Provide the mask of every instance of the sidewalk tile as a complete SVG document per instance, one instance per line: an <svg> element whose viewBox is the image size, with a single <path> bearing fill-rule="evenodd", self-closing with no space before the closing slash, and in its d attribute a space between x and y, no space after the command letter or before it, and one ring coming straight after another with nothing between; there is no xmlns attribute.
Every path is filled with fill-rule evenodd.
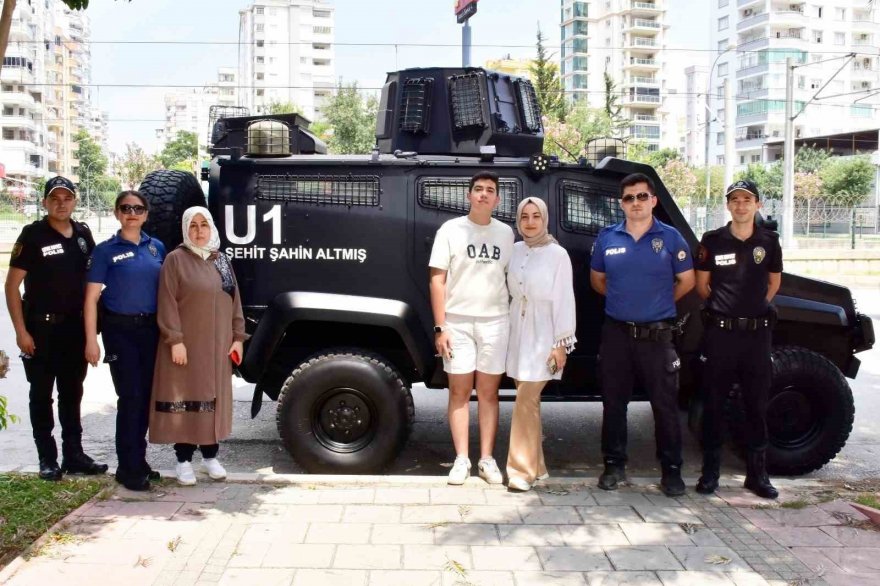
<svg viewBox="0 0 880 586"><path fill-rule="evenodd" d="M648 492L643 495L649 500L652 505L662 507L671 507L675 508L685 506L675 498L669 497L661 493Z"/></svg>
<svg viewBox="0 0 880 586"><path fill-rule="evenodd" d="M853 547L841 548L843 547L833 548L830 547L822 549L822 553L844 571L852 573L878 573L878 582L880 582L880 548L859 548Z"/></svg>
<svg viewBox="0 0 880 586"><path fill-rule="evenodd" d="M542 586L587 586L583 574L578 572L540 572L520 571L515 573L515 577L517 585Z"/></svg>
<svg viewBox="0 0 880 586"><path fill-rule="evenodd" d="M139 521L135 518L125 518L103 519L95 517L76 517L71 520L68 531L75 534L91 539L119 539Z"/></svg>
<svg viewBox="0 0 880 586"><path fill-rule="evenodd" d="M375 504L392 504L396 505L411 504L430 504L430 493L428 488L383 488L376 490L375 500Z"/></svg>
<svg viewBox="0 0 880 586"><path fill-rule="evenodd" d="M667 507L635 505L635 509L644 519L648 523L701 523L700 518L688 509L681 507Z"/></svg>
<svg viewBox="0 0 880 586"><path fill-rule="evenodd" d="M841 499L835 499L837 500L819 504L819 508L829 513L838 512L851 516L858 520L865 520L868 518L850 505L848 501Z"/></svg>
<svg viewBox="0 0 880 586"><path fill-rule="evenodd" d="M434 535L433 528L428 525L406 524L398 524L375 524L373 527L370 543L375 544L427 544L429 545L434 543Z"/></svg>
<svg viewBox="0 0 880 586"><path fill-rule="evenodd" d="M438 571L398 570L374 570L370 572L368 586L390 586L394 585L407 586L441 586L442 582L442 573Z"/></svg>
<svg viewBox="0 0 880 586"><path fill-rule="evenodd" d="M692 545L693 543L689 536L678 524L670 523L621 523L620 527L632 545Z"/></svg>
<svg viewBox="0 0 880 586"><path fill-rule="evenodd" d="M346 523L399 523L401 516L401 507L389 505L347 505L344 510L342 521Z"/></svg>
<svg viewBox="0 0 880 586"><path fill-rule="evenodd" d="M279 542L290 543L303 543L308 527L308 523L256 523L248 526L239 543L275 543Z"/></svg>
<svg viewBox="0 0 880 586"><path fill-rule="evenodd" d="M442 488L430 488L430 495L431 504L443 505L443 504L466 505L483 505L487 503L484 489L453 487L444 487Z"/></svg>
<svg viewBox="0 0 880 586"><path fill-rule="evenodd" d="M606 545L603 549L616 570L682 570L682 566L667 548L659 546L619 547Z"/></svg>
<svg viewBox="0 0 880 586"><path fill-rule="evenodd" d="M305 543L355 544L365 544L369 542L372 525L368 523L310 523L305 539Z"/></svg>
<svg viewBox="0 0 880 586"><path fill-rule="evenodd" d="M341 520L344 508L342 505L291 505L284 507L284 520L294 522L340 522Z"/></svg>
<svg viewBox="0 0 880 586"><path fill-rule="evenodd" d="M750 566L736 553L732 549L724 547L671 546L670 549L686 570L708 572L751 571ZM716 564L712 562L713 558L721 562L722 557L730 562Z"/></svg>
<svg viewBox="0 0 880 586"><path fill-rule="evenodd" d="M724 573L736 586L769 586L769 583L760 574L753 571L741 571L739 572Z"/></svg>
<svg viewBox="0 0 880 586"><path fill-rule="evenodd" d="M474 568L478 570L499 570L506 571L529 570L542 570L537 553L533 547L521 546L471 546Z"/></svg>
<svg viewBox="0 0 880 586"><path fill-rule="evenodd" d="M510 505L460 505L461 517L462 521L468 523L518 524L523 523L517 507L512 504Z"/></svg>
<svg viewBox="0 0 880 586"><path fill-rule="evenodd" d="M772 537L781 545L785 547L793 547L797 546L808 547L822 547L835 548L840 546L841 544L827 534L816 528L810 527L779 527L775 528L768 528L764 531Z"/></svg>
<svg viewBox="0 0 880 586"><path fill-rule="evenodd" d="M584 524L601 524L630 522L635 523L640 523L644 521L635 511L631 506L615 505L614 506L576 507L576 509L583 519Z"/></svg>
<svg viewBox="0 0 880 586"><path fill-rule="evenodd" d="M722 573L686 571L687 572L675 571L658 571L658 575L661 581L664 586L733 586L734 583L728 577Z"/></svg>
<svg viewBox="0 0 880 586"><path fill-rule="evenodd" d="M337 546L333 567L343 569L401 569L401 545L346 545Z"/></svg>
<svg viewBox="0 0 880 586"><path fill-rule="evenodd" d="M779 527L779 523L768 514L768 510L762 509L757 509L742 508L737 509L743 517L760 529L765 530L769 528L774 528Z"/></svg>
<svg viewBox="0 0 880 586"><path fill-rule="evenodd" d="M169 541L178 537L184 540L194 541L199 539L209 528L207 523L195 521L181 521L148 519L135 522L120 538L125 539L164 540Z"/></svg>
<svg viewBox="0 0 880 586"><path fill-rule="evenodd" d="M626 505L632 505L651 506L651 502L643 495L637 492L605 491L600 489L592 492L592 495L598 505L603 506Z"/></svg>
<svg viewBox="0 0 880 586"><path fill-rule="evenodd" d="M558 546L565 545L557 525L497 525L502 545L535 546Z"/></svg>
<svg viewBox="0 0 880 586"><path fill-rule="evenodd" d="M455 561L467 570L472 568L470 547L464 546L416 545L403 545L403 563L404 569L432 570L444 570L450 561Z"/></svg>
<svg viewBox="0 0 880 586"><path fill-rule="evenodd" d="M135 542L122 540L110 540L102 539L71 544L49 546L47 554L63 556L65 565L76 564L99 564L105 566L105 571L111 567L114 573L117 567L135 567L139 559L144 560L149 559L148 566L163 565L173 554L167 549L167 541L152 540L148 541L144 540Z"/></svg>
<svg viewBox="0 0 880 586"><path fill-rule="evenodd" d="M158 502L176 502L199 503L213 503L219 501L222 494L229 489L229 485L201 485L189 487L180 486L166 487L162 487L162 495L154 499Z"/></svg>
<svg viewBox="0 0 880 586"><path fill-rule="evenodd" d="M822 577L829 586L876 586L880 581L880 575L876 574L861 574L843 573L839 572L833 573L829 572L822 575Z"/></svg>
<svg viewBox="0 0 880 586"><path fill-rule="evenodd" d="M330 568L336 546L327 544L306 544L284 543L273 543L270 547L263 560L263 567L288 568Z"/></svg>
<svg viewBox="0 0 880 586"><path fill-rule="evenodd" d="M537 547L537 552L544 569L552 571L569 571L582 572L613 569L602 547L596 546L584 546L580 547Z"/></svg>
<svg viewBox="0 0 880 586"><path fill-rule="evenodd" d="M598 571L586 573L586 577L588 586L661 586L661 582L654 572L612 572Z"/></svg>
<svg viewBox="0 0 880 586"><path fill-rule="evenodd" d="M454 505L404 505L402 511L402 523L457 523L462 521L462 517L458 506Z"/></svg>
<svg viewBox="0 0 880 586"><path fill-rule="evenodd" d="M236 547L227 566L233 568L259 568L263 566L263 561L271 546L269 543L253 543L243 544L239 543Z"/></svg>
<svg viewBox="0 0 880 586"><path fill-rule="evenodd" d="M522 518L524 524L554 524L558 525L569 524L581 524L582 520L573 506L540 506L538 507L520 507L519 512Z"/></svg>
<svg viewBox="0 0 880 586"><path fill-rule="evenodd" d="M567 494L554 494L545 490L538 491L541 500L544 505L569 505L592 506L597 504L595 499L591 491L585 489L575 490L563 489L565 490L555 492L563 492L567 491Z"/></svg>
<svg viewBox="0 0 880 586"><path fill-rule="evenodd" d="M704 526L696 526L694 532L688 535L695 545L709 547L717 546L722 548L725 544L722 540L709 529ZM764 548L761 546L757 546L762 552Z"/></svg>
<svg viewBox="0 0 880 586"><path fill-rule="evenodd" d="M364 586L367 582L367 572L362 570L298 570L293 580L292 586ZM248 586L255 586L254 583ZM256 586L263 586L261 583Z"/></svg>
<svg viewBox="0 0 880 586"><path fill-rule="evenodd" d="M375 499L375 489L371 488L355 488L351 489L324 489L318 490L320 504L373 504Z"/></svg>
<svg viewBox="0 0 880 586"><path fill-rule="evenodd" d="M798 510L792 509L770 509L765 511L767 515L776 521L779 525L787 527L812 527L838 525L842 523L826 512L813 505L806 508Z"/></svg>
<svg viewBox="0 0 880 586"><path fill-rule="evenodd" d="M464 577L460 576L456 573L448 571L444 571L442 575L442 582L443 586L461 586L465 584L484 586L523 586L522 583L516 583L512 572L492 571L468 571ZM528 586L538 586L536 585L528 584Z"/></svg>
<svg viewBox="0 0 880 586"><path fill-rule="evenodd" d="M494 490L485 490L486 505L502 505L518 507L519 506L540 506L542 503L540 495L541 493L535 490L523 493L519 492L502 491Z"/></svg>
<svg viewBox="0 0 880 586"><path fill-rule="evenodd" d="M261 503L292 504L319 504L319 495L321 491L308 489L292 486L283 486L275 489L270 492L255 495L254 500Z"/></svg>
<svg viewBox="0 0 880 586"><path fill-rule="evenodd" d="M618 525L612 524L591 524L589 525L571 526L561 525L558 529L566 545L571 546L601 546L605 545L612 546L630 545L631 542Z"/></svg>
<svg viewBox="0 0 880 586"><path fill-rule="evenodd" d="M756 506L768 504L768 500L760 497L749 491L740 488L732 489L724 488L717 490L715 494L731 506L736 507L750 508Z"/></svg>
<svg viewBox="0 0 880 586"><path fill-rule="evenodd" d="M36 561L32 560L21 567L7 584L11 586L44 586L54 584L64 585L95 584L98 577L102 586L149 586L159 577L161 570L161 564L144 567L123 566L119 567L113 567L111 572L105 564L68 564L57 561Z"/></svg>
<svg viewBox="0 0 880 586"><path fill-rule="evenodd" d="M450 524L434 528L434 543L438 545L500 545L498 536L495 525L491 524L469 524L462 523L458 524Z"/></svg>
<svg viewBox="0 0 880 586"><path fill-rule="evenodd" d="M80 516L89 517L119 518L126 517L169 519L180 508L182 503L178 502L126 501L115 500L95 501L80 513Z"/></svg>
<svg viewBox="0 0 880 586"><path fill-rule="evenodd" d="M880 532L852 527L834 526L820 527L820 529L844 546L855 547L880 547Z"/></svg>

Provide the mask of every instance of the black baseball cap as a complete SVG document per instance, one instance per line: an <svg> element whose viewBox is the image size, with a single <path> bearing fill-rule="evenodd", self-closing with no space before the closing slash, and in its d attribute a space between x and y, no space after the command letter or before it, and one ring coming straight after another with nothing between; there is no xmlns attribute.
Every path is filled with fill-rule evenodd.
<svg viewBox="0 0 880 586"><path fill-rule="evenodd" d="M730 185L726 190L725 197L728 199L733 192L739 190L745 191L755 196L756 200L760 200L760 195L757 186L753 181L747 180L740 180Z"/></svg>
<svg viewBox="0 0 880 586"><path fill-rule="evenodd" d="M55 189L65 189L71 192L76 197L76 187L74 183L65 177L59 176L55 176L46 182L44 190L44 199L48 197Z"/></svg>

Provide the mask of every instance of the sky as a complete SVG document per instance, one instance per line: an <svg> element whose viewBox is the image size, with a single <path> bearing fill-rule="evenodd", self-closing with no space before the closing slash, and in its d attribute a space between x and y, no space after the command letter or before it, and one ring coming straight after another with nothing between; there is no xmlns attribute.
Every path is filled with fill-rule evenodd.
<svg viewBox="0 0 880 586"><path fill-rule="evenodd" d="M201 87L216 80L217 67L237 65L238 11L252 3L246 0L92 0L87 11L92 23L92 100L109 114L109 145L112 152L123 153L127 142L136 142L151 153L156 148L155 130L164 124L164 94L175 89L170 86ZM336 46L336 76L365 88L380 88L387 72L409 67L461 65L461 26L454 21L454 0L334 0L337 43L387 43L399 46ZM509 54L515 58L533 58L537 26L545 31L551 51L558 51L560 0L480 0L478 14L471 19L473 42L472 63L477 64ZM667 87L682 87L685 66L707 63L709 53L687 49L706 49L709 44L709 3L680 0L667 0L668 45L669 76ZM406 43L451 45L446 47L416 47Z"/></svg>

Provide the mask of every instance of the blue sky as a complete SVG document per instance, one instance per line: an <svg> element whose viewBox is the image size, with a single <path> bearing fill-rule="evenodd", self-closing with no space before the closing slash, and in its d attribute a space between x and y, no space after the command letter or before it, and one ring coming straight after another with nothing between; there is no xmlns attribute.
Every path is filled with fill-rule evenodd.
<svg viewBox="0 0 880 586"><path fill-rule="evenodd" d="M153 41L200 42L222 41L229 44L92 44L92 82L96 84L201 85L215 80L217 67L237 64L238 11L251 3L246 0L134 0L130 1L92 0L88 13L91 19L93 41ZM332 0L336 10L336 42L341 43L425 43L458 44L462 35L453 15L454 0ZM551 45L559 45L559 0L481 0L478 13L471 21L474 45L498 45L490 47L474 46L473 61L476 65L508 53L514 57L531 58L534 54L535 33L539 22ZM126 142L137 142L150 153L155 145L154 129L162 127L165 87L135 87L125 88L93 87L93 98L110 116L110 149L122 153ZM365 87L380 87L387 71L405 67L460 65L460 47L386 47L336 46L336 75ZM706 49L709 39L709 4L668 0L669 37L667 46L678 49ZM671 71L681 73L686 65L706 62L708 52L670 51Z"/></svg>

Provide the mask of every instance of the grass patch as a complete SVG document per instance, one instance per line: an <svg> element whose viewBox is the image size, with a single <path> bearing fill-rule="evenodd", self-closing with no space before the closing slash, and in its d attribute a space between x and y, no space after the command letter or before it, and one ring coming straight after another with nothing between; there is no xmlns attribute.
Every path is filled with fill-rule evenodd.
<svg viewBox="0 0 880 586"><path fill-rule="evenodd" d="M862 494L855 498L854 501L859 504L870 507L880 510L880 502L875 495L869 494Z"/></svg>
<svg viewBox="0 0 880 586"><path fill-rule="evenodd" d="M808 501L801 499L790 501L781 503L780 506L781 508L798 510L803 509L810 505Z"/></svg>
<svg viewBox="0 0 880 586"><path fill-rule="evenodd" d="M109 486L109 477L104 476L92 477L66 477L60 482L49 482L41 480L35 475L0 474L0 568L11 561L52 526L69 513Z"/></svg>

